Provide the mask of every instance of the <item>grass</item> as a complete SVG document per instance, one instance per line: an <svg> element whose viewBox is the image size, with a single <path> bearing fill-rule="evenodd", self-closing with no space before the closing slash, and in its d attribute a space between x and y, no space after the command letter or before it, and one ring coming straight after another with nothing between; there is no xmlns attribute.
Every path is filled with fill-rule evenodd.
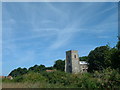
<svg viewBox="0 0 120 90"><path fill-rule="evenodd" d="M43 83L44 82L40 83L40 82L36 82L36 83L27 83L25 82L25 83L22 83L20 82L20 83L17 83L17 82L11 82L10 84L8 81L7 83L4 82L4 83L2 83L2 88L65 88L64 86L58 84L49 84L49 83ZM67 88L67 87L66 88Z"/></svg>
<svg viewBox="0 0 120 90"><path fill-rule="evenodd" d="M26 83L4 83L6 82L2 83L2 88L32 88L32 86L36 86L35 85L28 83L30 84ZM36 85L37 85L37 84L36 83Z"/></svg>

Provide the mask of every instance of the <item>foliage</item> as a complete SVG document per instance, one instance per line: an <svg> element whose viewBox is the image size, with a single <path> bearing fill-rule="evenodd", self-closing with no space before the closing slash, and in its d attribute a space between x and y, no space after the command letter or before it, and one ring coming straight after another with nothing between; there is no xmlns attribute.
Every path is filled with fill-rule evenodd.
<svg viewBox="0 0 120 90"><path fill-rule="evenodd" d="M60 60L55 61L55 63L53 67L57 69L57 70L64 71L65 67L65 61L58 59Z"/></svg>
<svg viewBox="0 0 120 90"><path fill-rule="evenodd" d="M118 41L116 46L119 51L120 49L120 40Z"/></svg>
<svg viewBox="0 0 120 90"><path fill-rule="evenodd" d="M85 61L88 62L88 56L82 56L84 57L79 57L80 62L81 61Z"/></svg>
<svg viewBox="0 0 120 90"><path fill-rule="evenodd" d="M68 88L120 88L119 84L120 82L120 75L117 70L108 68L106 69L105 69L101 71L96 71L93 73L89 73L73 74L67 73L59 71L51 72L43 72L39 73L35 72L34 73L32 72L28 72L27 74L15 77L13 80L9 80L6 82L11 83L25 83L25 84L27 83L31 85L31 83L33 84L34 88L40 87L45 88L51 88L56 87L63 88L61 87ZM7 81L3 80L3 84L4 83ZM33 87L28 85L27 85L27 87Z"/></svg>
<svg viewBox="0 0 120 90"><path fill-rule="evenodd" d="M118 68L120 72L120 50L115 49L111 56L112 68L117 69Z"/></svg>
<svg viewBox="0 0 120 90"><path fill-rule="evenodd" d="M105 67L105 62L104 64L105 60L105 54L108 50L109 52L109 47L107 46L101 46L99 47L98 47L93 50L89 53L88 57L89 61L88 59L89 66L88 70L90 71L99 70L103 70Z"/></svg>
<svg viewBox="0 0 120 90"><path fill-rule="evenodd" d="M105 66L105 68L111 67L112 69L112 57L111 59L112 54L117 50L114 48L110 48L109 50L105 52L105 57L103 58L105 58L104 62Z"/></svg>
<svg viewBox="0 0 120 90"><path fill-rule="evenodd" d="M18 68L13 70L9 75L10 76L15 77L20 76L27 73L28 72L26 68L19 68L21 67Z"/></svg>
<svg viewBox="0 0 120 90"><path fill-rule="evenodd" d="M52 67L47 67L44 69L49 70L54 70L55 68L51 66Z"/></svg>
<svg viewBox="0 0 120 90"><path fill-rule="evenodd" d="M61 84L60 83L64 85L69 85L70 84L70 80L69 77L70 79L70 74L64 72L58 71L54 71L56 72L45 72L41 74L45 77L46 77L48 82L51 83L55 84L57 83Z"/></svg>
<svg viewBox="0 0 120 90"><path fill-rule="evenodd" d="M29 68L28 71L26 68L22 68L18 67L20 68L14 69L14 70L10 72L9 76L15 77L23 75L28 73L29 72L41 72L46 70L46 67L43 65L34 65L34 66Z"/></svg>
<svg viewBox="0 0 120 90"><path fill-rule="evenodd" d="M28 71L39 72L44 71L45 70L45 66L43 65L34 65L34 66L29 68Z"/></svg>
<svg viewBox="0 0 120 90"><path fill-rule="evenodd" d="M83 73L85 74L81 74L79 77L79 80L77 84L77 87L84 88L100 88L98 84L97 82L96 84L96 79L94 79L90 73Z"/></svg>
<svg viewBox="0 0 120 90"><path fill-rule="evenodd" d="M98 83L99 81L100 86L103 88L118 88L120 83L120 75L117 70L109 68L105 69L104 70L99 72L97 71L95 71L94 75L93 75L95 79L96 77L97 81Z"/></svg>
<svg viewBox="0 0 120 90"><path fill-rule="evenodd" d="M42 82L46 81L46 78L41 75L40 73L30 72L21 76L17 76L19 77L14 78L14 82L26 82L33 83L38 82Z"/></svg>
<svg viewBox="0 0 120 90"><path fill-rule="evenodd" d="M34 73L33 72L23 75L24 80L22 81L27 82L25 81L30 82L32 81L33 82L39 82L37 81L41 82L46 81L46 78L44 77L39 73Z"/></svg>
<svg viewBox="0 0 120 90"><path fill-rule="evenodd" d="M105 63L104 61L106 68L110 67L114 69L119 69L120 72L120 50L119 49L114 47L115 48L112 48L108 51L105 53Z"/></svg>

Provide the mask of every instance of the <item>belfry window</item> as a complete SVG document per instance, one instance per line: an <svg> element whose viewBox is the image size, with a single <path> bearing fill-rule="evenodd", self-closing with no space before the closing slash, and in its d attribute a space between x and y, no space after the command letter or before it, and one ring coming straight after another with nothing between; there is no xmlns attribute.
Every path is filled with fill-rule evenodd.
<svg viewBox="0 0 120 90"><path fill-rule="evenodd" d="M76 55L74 55L74 58L76 58Z"/></svg>

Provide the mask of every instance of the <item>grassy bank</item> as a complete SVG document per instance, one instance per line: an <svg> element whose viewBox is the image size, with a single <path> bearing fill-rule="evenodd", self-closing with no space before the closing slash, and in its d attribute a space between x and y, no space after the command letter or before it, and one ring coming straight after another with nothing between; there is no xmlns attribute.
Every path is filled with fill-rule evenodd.
<svg viewBox="0 0 120 90"><path fill-rule="evenodd" d="M120 75L117 70L114 70L109 68L107 69L106 69L100 72L89 73L79 74L71 74L63 72L58 71L54 72L44 72L38 73L30 72L24 75L19 76L14 78L13 80L3 79L3 82L2 87L5 88L120 88L119 83L120 85Z"/></svg>

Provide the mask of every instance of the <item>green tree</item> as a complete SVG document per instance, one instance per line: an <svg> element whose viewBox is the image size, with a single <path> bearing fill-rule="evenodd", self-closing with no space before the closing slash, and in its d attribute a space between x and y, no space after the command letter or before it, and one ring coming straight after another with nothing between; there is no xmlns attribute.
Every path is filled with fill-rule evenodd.
<svg viewBox="0 0 120 90"><path fill-rule="evenodd" d="M27 73L28 72L26 68L22 68L18 67L20 68L15 69L12 71L11 71L9 75L13 77L21 76L22 75Z"/></svg>
<svg viewBox="0 0 120 90"><path fill-rule="evenodd" d="M120 40L119 40L116 46L119 51L120 49Z"/></svg>
<svg viewBox="0 0 120 90"><path fill-rule="evenodd" d="M34 65L34 66L29 68L29 71L38 72L40 72L45 70L45 66L43 65Z"/></svg>
<svg viewBox="0 0 120 90"><path fill-rule="evenodd" d="M52 67L47 67L44 69L48 70L46 69L50 70L53 70L55 68L51 66Z"/></svg>
<svg viewBox="0 0 120 90"><path fill-rule="evenodd" d="M79 57L79 60L82 61L87 61L88 63L88 56L82 56L84 57Z"/></svg>
<svg viewBox="0 0 120 90"><path fill-rule="evenodd" d="M116 50L116 48L110 48L109 50L105 52L105 59L104 63L106 68L110 67L111 69L112 67L112 56L113 54Z"/></svg>
<svg viewBox="0 0 120 90"><path fill-rule="evenodd" d="M89 66L88 71L91 71L89 72L96 70L103 70L105 67L105 53L109 51L110 49L110 47L106 45L107 46L101 46L96 48L90 52L88 56L88 60Z"/></svg>
<svg viewBox="0 0 120 90"><path fill-rule="evenodd" d="M46 70L44 69L46 68L45 65L40 65L39 68L40 71Z"/></svg>
<svg viewBox="0 0 120 90"><path fill-rule="evenodd" d="M118 68L120 72L120 50L115 49L111 56L111 61L112 59L111 63L112 61L112 68L117 69Z"/></svg>
<svg viewBox="0 0 120 90"><path fill-rule="evenodd" d="M29 68L28 70L30 71L37 72L38 70L39 65L38 67L38 65L34 65L34 66Z"/></svg>
<svg viewBox="0 0 120 90"><path fill-rule="evenodd" d="M110 67L114 69L117 69L117 67L120 71L120 41L118 41L116 45L116 47L110 48L110 50L105 53L105 63L106 67Z"/></svg>
<svg viewBox="0 0 120 90"><path fill-rule="evenodd" d="M53 67L57 69L58 70L64 71L65 67L65 61L58 59L60 60L55 61L55 63Z"/></svg>
<svg viewBox="0 0 120 90"><path fill-rule="evenodd" d="M117 41L119 42L115 45L117 46L112 48L107 52L106 53L105 57L105 61L106 67L108 64L111 68L115 69L119 69L120 72L120 41Z"/></svg>

